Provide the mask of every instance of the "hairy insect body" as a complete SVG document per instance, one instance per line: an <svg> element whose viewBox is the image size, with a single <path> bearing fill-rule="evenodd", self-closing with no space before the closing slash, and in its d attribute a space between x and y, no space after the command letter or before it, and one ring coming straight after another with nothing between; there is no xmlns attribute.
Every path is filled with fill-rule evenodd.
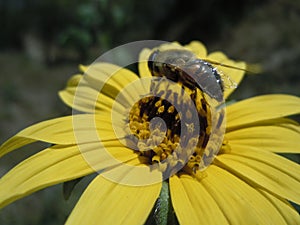
<svg viewBox="0 0 300 225"><path fill-rule="evenodd" d="M221 74L209 63L203 60L197 58L191 51L185 50L174 49L174 50L157 51L153 52L149 58L148 66L153 76L160 77L165 77L175 82L181 83L182 85L187 87L192 90L198 88L211 97L215 99L219 102L223 101L223 95L224 87L223 82L221 78Z"/></svg>

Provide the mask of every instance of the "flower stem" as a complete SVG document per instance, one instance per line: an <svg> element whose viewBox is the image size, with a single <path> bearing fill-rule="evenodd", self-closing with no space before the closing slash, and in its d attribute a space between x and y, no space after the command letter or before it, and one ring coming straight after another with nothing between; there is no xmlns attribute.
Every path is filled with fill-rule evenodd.
<svg viewBox="0 0 300 225"><path fill-rule="evenodd" d="M168 216L170 208L170 203L169 188L169 184L167 181L163 181L162 186L162 187L159 199L157 202L155 212L155 216L156 224L159 225L167 225L168 221Z"/></svg>

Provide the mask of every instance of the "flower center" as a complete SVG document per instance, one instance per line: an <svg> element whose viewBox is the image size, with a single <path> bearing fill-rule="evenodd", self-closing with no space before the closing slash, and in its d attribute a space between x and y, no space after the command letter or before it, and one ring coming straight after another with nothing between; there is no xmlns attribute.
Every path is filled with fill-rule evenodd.
<svg viewBox="0 0 300 225"><path fill-rule="evenodd" d="M136 149L140 156L146 159L147 163L152 165L157 164L159 169L163 172L165 176L171 175L179 171L183 171L191 173L195 173L203 163L203 155L209 156L213 152L207 152L206 147L212 131L211 120L211 112L210 107L204 95L198 87L192 90L182 85L180 89L172 87L168 84L164 84L161 80L158 84L155 84L155 92L153 86L151 90L154 95L144 97L134 104L130 111L128 121L131 132L135 140Z"/></svg>

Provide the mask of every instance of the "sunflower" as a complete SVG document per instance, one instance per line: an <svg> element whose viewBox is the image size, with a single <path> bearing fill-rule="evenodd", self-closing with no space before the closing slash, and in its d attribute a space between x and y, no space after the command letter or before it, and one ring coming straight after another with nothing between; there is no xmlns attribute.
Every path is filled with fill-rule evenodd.
<svg viewBox="0 0 300 225"><path fill-rule="evenodd" d="M183 82L166 82L166 79L153 80L153 73L147 62L154 50L144 49L140 54L140 61L138 66L139 76L127 69L108 63L96 63L89 67L81 66L82 74L74 75L68 82L66 88L59 93L62 100L76 111L73 115L45 121L26 128L5 142L0 149L0 157L25 145L38 141L48 142L51 146L28 158L17 165L0 179L0 208L34 192L52 185L72 180L97 172L98 174L87 187L67 220L65 224L144 224L151 212L158 217L158 223L166 224L164 209L174 210L177 220L181 224L300 224L300 216L289 202L300 204L300 166L277 153L300 153L300 128L297 122L286 117L300 113L300 99L294 96L277 94L259 96L225 105L224 101L216 107L214 95L205 93L205 86L191 87ZM246 69L246 63L232 61L221 52L206 53L206 49L202 43L196 41L184 46L174 43L162 45L157 48L162 52L174 49L182 49L193 53L197 58L220 63L214 67L207 66L213 71L222 71L223 83L230 82L238 85L244 76L244 71L230 68L231 67ZM225 101L234 90L230 84L223 87L218 84L224 93ZM170 198L171 204L164 206L165 195ZM170 71L176 72L177 68L171 66ZM216 76L216 82L221 78Z"/></svg>

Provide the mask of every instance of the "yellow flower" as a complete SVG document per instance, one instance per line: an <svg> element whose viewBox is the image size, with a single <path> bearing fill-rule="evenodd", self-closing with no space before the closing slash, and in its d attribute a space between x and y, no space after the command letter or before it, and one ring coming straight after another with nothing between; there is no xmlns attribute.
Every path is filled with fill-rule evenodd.
<svg viewBox="0 0 300 225"><path fill-rule="evenodd" d="M157 92L162 91L162 95L154 97L146 96L152 83L150 72L146 62L152 51L147 48L140 53L139 76L128 70L108 63L98 63L87 68L82 65L81 69L84 73L73 76L68 83L66 89L60 92L60 96L67 105L86 114L77 114L41 122L18 133L3 144L0 149L0 157L31 142L43 141L54 145L28 158L12 169L0 179L0 207L4 207L16 200L48 186L82 177L98 171L99 173L86 189L65 224L144 224L160 194L163 180L168 184L173 208L180 224L300 224L299 215L289 202L300 204L300 166L282 157L276 153L300 153L300 129L298 123L285 117L300 113L300 101L298 97L280 94L267 95L254 97L226 106L226 123L224 128L225 136L213 135L214 125L209 119L219 118L222 123L222 114L213 114L214 108L209 108L209 103L214 101L213 97L201 92L202 86L196 90L185 87L188 97L195 96L195 107L199 117L200 137L196 139L195 151L187 153L189 148L178 148L178 136L182 135L174 125L177 120L175 110L171 104L161 99L170 92L179 94L174 83L165 84L164 80L156 84ZM199 42L193 42L183 47L176 43L160 46L161 51L172 49L189 49L199 58L222 63L215 66L237 84L242 80L244 72L223 66L222 64L245 69L246 65L242 62L238 63L229 59L221 52L207 53L205 47ZM167 121L164 128L151 124L153 111ZM228 97L234 89L225 87L224 98ZM186 104L184 110L187 115L192 104ZM185 146L192 144L193 136L186 142ZM207 144L203 137L211 138L213 139ZM217 150L212 147L222 140ZM209 163L203 162L203 157L207 157ZM161 139L160 131L167 134ZM181 165L173 170L172 164ZM187 133L192 124L187 124ZM182 95L183 101L184 105L186 96Z"/></svg>

